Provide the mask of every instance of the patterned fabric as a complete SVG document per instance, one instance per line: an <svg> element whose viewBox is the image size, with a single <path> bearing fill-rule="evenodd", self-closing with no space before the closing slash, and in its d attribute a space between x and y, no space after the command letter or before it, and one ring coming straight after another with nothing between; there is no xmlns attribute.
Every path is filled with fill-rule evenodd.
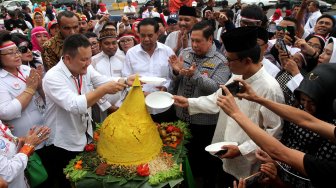
<svg viewBox="0 0 336 188"><path fill-rule="evenodd" d="M192 77L180 76L175 77L173 87L175 87L175 91L172 92L188 98L195 98L201 96L206 96L211 94L218 90L220 84L225 84L228 80L231 74L229 68L225 63L227 60L223 55L216 51L214 43L211 48L207 54L203 57L198 57L190 47L185 49L181 51L181 56L183 56L184 62L184 67L187 68L191 67L194 62L197 67L195 73ZM190 116L188 110L176 107L176 111L177 117L184 121L191 123L191 124L206 125L217 124L218 114L198 114Z"/></svg>
<svg viewBox="0 0 336 188"><path fill-rule="evenodd" d="M322 138L317 134L304 128L302 128L292 123L288 124L290 125L285 125L283 135L281 142L285 145L290 148L295 149L314 156L318 159L321 160L336 161L336 145L330 142L326 139ZM288 173L281 169L279 172L279 176L281 180L289 184L298 188L307 188L314 187L311 182L296 177ZM300 173L295 170L290 166L283 163L280 163L283 168L291 173L301 177L304 177ZM336 125L336 120L333 120L332 124Z"/></svg>
<svg viewBox="0 0 336 188"><path fill-rule="evenodd" d="M61 36L59 32L57 35L51 38L47 41L44 43L43 48L42 56L43 62L45 66L45 71L47 71L57 64L60 60L62 55L63 44L64 40L62 36Z"/></svg>
<svg viewBox="0 0 336 188"><path fill-rule="evenodd" d="M292 92L286 85L289 81L293 78L291 74L284 70L281 70L276 77L276 79L278 82L284 95L285 101L286 104L289 105L293 106L295 102L296 101L293 93Z"/></svg>

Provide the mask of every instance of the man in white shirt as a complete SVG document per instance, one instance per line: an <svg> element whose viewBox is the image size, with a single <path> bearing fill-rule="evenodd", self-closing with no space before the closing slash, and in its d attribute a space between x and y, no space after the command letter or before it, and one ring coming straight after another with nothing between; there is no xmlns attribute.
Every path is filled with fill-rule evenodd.
<svg viewBox="0 0 336 188"><path fill-rule="evenodd" d="M159 17L160 19L160 14L158 12L154 11L154 3L151 1L149 1L146 6L147 10L145 10L142 14L142 18L150 18Z"/></svg>
<svg viewBox="0 0 336 188"><path fill-rule="evenodd" d="M311 33L313 32L317 19L322 15L319 9L319 2L314 0L313 0L309 2L308 7L308 12L311 13L311 14L308 19L304 27L304 30L306 30L310 32Z"/></svg>
<svg viewBox="0 0 336 188"><path fill-rule="evenodd" d="M123 13L127 15L128 16L132 16L136 14L136 10L134 6L132 4L132 0L127 0L127 5L125 6L124 7Z"/></svg>
<svg viewBox="0 0 336 188"><path fill-rule="evenodd" d="M150 84L146 84L143 86L143 90L147 96L151 92L162 90L163 91L167 91L172 79L172 70L168 62L169 57L174 54L171 48L161 43L157 42L158 36L159 24L153 19L147 18L138 23L138 30L140 37L140 44L137 45L128 50L126 56L124 65L122 71L122 76L127 76L135 74L139 74L141 76L151 76L164 78L167 80L162 86L158 87ZM153 114L159 113L157 112L152 111Z"/></svg>
<svg viewBox="0 0 336 188"><path fill-rule="evenodd" d="M256 160L255 155L256 145L236 123L235 121L225 114L217 104L217 100L218 96L222 95L222 90L220 89L211 95L197 98L191 98L187 99L180 96L174 96L175 104L179 106L188 108L190 114L207 113L220 113L213 139L213 143L225 141L237 142L239 146L233 145L225 145L228 150L225 154L219 156L223 162L223 167L224 171L232 175L237 179L246 177L259 170L260 165ZM228 65L233 74L232 78L227 82L230 83L237 78L243 79L250 84L253 89L260 95L277 102L283 102L283 95L279 85L276 80L267 73L260 62L260 47L256 44L257 34L257 28L241 27L227 31L222 36L226 51L226 57L228 61ZM235 98L236 102L239 107L251 120L262 128L271 135L276 136L280 135L282 124L280 117L264 107L255 103ZM227 179L225 181L233 182Z"/></svg>
<svg viewBox="0 0 336 188"><path fill-rule="evenodd" d="M260 47L261 50L262 64L266 71L268 73L273 77L275 78L276 76L280 71L280 69L274 64L271 61L264 57L266 51L268 47L268 31L261 27L258 27L258 31L257 42Z"/></svg>
<svg viewBox="0 0 336 188"><path fill-rule="evenodd" d="M100 74L90 65L92 53L90 43L86 37L79 34L69 36L64 42L63 51L63 56L56 66L50 69L46 74L43 80L43 86L46 97L47 109L45 114L46 120L46 124L51 128L52 132L47 143L47 148L50 159L52 162L51 166L47 166L48 175L55 178L61 188L71 187L69 182L65 177L63 170L70 160L74 158L79 153L83 151L86 144L91 141L92 133L92 127L90 119L90 107L106 94L113 94L124 89L127 85L117 82L120 78L108 78Z"/></svg>
<svg viewBox="0 0 336 188"><path fill-rule="evenodd" d="M115 32L111 30L107 29L105 29L100 32L99 43L99 45L102 51L96 55L92 57L92 66L101 74L110 77L121 77L121 73L124 63L116 56L115 55L118 49L118 45L117 36ZM105 97L112 106L108 110L115 111L116 109L116 103L120 98L120 93L118 93L114 95L109 95ZM105 114L103 117L106 116Z"/></svg>
<svg viewBox="0 0 336 188"><path fill-rule="evenodd" d="M197 22L196 15L196 11L195 7L193 7L181 6L180 10L179 11L178 21L178 25L180 29L177 31L171 32L167 37L165 43L168 46L178 55L181 50L191 46L191 44L190 33L192 28Z"/></svg>

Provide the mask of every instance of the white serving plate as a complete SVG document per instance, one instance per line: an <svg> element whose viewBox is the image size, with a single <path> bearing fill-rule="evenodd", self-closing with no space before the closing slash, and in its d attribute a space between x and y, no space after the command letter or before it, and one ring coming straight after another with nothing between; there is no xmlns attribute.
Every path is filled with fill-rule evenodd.
<svg viewBox="0 0 336 188"><path fill-rule="evenodd" d="M146 84L149 84L157 86L161 86L165 83L164 82L168 81L164 78L156 77L143 76L139 78L140 81Z"/></svg>
<svg viewBox="0 0 336 188"><path fill-rule="evenodd" d="M213 153L217 152L222 149L222 146L229 145L233 145L238 146L238 143L236 142L220 142L216 143L209 145L206 147L205 146L205 150L211 153Z"/></svg>

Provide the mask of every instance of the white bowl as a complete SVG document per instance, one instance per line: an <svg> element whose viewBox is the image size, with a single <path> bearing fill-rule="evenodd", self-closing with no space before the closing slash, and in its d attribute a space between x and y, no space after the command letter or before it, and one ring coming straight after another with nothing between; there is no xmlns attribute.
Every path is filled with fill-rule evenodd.
<svg viewBox="0 0 336 188"><path fill-rule="evenodd" d="M156 86L161 86L165 83L164 82L168 81L164 78L156 77L143 76L139 78L140 81L146 84L150 84Z"/></svg>
<svg viewBox="0 0 336 188"><path fill-rule="evenodd" d="M205 146L205 150L212 154L216 153L217 152L222 149L222 146L229 145L233 145L238 146L238 143L236 142L220 142L216 143L209 145L206 147Z"/></svg>
<svg viewBox="0 0 336 188"><path fill-rule="evenodd" d="M167 110L173 105L174 101L172 98L172 96L170 93L161 91L156 91L158 92L153 92L146 96L145 101L146 104L149 108L160 112L160 113L165 111Z"/></svg>

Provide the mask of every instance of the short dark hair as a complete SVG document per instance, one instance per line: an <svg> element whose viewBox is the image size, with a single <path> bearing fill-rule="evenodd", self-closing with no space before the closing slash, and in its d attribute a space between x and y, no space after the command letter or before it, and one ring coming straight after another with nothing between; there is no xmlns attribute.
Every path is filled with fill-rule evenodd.
<svg viewBox="0 0 336 188"><path fill-rule="evenodd" d="M297 24L297 20L293 17L292 17L287 16L283 18L283 20L293 22L295 24L295 28Z"/></svg>
<svg viewBox="0 0 336 188"><path fill-rule="evenodd" d="M113 26L117 29L116 23L113 21L108 21L103 25L102 30L103 30L108 26L112 25Z"/></svg>
<svg viewBox="0 0 336 188"><path fill-rule="evenodd" d="M152 18L146 18L141 21L139 23L137 27L138 28L138 32L140 32L140 28L141 26L145 26L150 25L154 27L154 32L157 33L159 29L159 26L157 22Z"/></svg>
<svg viewBox="0 0 336 188"><path fill-rule="evenodd" d="M221 10L219 11L225 13L225 15L226 15L228 19L232 21L234 18L234 13L231 9L227 8Z"/></svg>
<svg viewBox="0 0 336 188"><path fill-rule="evenodd" d="M319 6L319 2L315 0L312 0L308 2L308 5L311 3L317 8L319 9L320 7Z"/></svg>
<svg viewBox="0 0 336 188"><path fill-rule="evenodd" d="M192 27L191 32L194 31L202 30L203 36L204 37L207 39L208 39L214 35L214 30L210 22L211 21L205 20L202 21L197 23Z"/></svg>
<svg viewBox="0 0 336 188"><path fill-rule="evenodd" d="M324 14L322 15L317 19L316 23L323 18L327 18L331 20L333 24L332 28L336 27L335 26L335 22L336 22L334 17L328 14Z"/></svg>
<svg viewBox="0 0 336 188"><path fill-rule="evenodd" d="M244 51L236 52L237 56L241 59L246 58L251 58L252 62L255 64L257 64L259 61L261 57L261 50L259 45L256 45L256 46L250 49Z"/></svg>
<svg viewBox="0 0 336 188"><path fill-rule="evenodd" d="M251 4L253 5L248 5L241 10L241 16L244 17L257 20L263 21L264 15L264 13L261 7L257 6L259 5Z"/></svg>
<svg viewBox="0 0 336 188"><path fill-rule="evenodd" d="M5 30L1 30L0 33L0 46L2 46L2 44L6 42L11 41L11 35L9 31ZM1 61L1 57L0 59L0 67L2 70L3 66Z"/></svg>
<svg viewBox="0 0 336 188"><path fill-rule="evenodd" d="M87 37L81 34L75 34L66 38L64 42L63 49L63 57L66 53L67 54L73 57L75 57L76 56L78 52L78 48L82 47L87 48L87 47L91 47L91 45Z"/></svg>
<svg viewBox="0 0 336 188"><path fill-rule="evenodd" d="M84 34L88 39L91 38L98 38L98 37L95 33L91 32L88 32Z"/></svg>
<svg viewBox="0 0 336 188"><path fill-rule="evenodd" d="M61 22L61 18L64 17L70 18L74 17L78 17L71 11L69 11L65 10L65 11L60 12L57 17L57 22L60 26Z"/></svg>

